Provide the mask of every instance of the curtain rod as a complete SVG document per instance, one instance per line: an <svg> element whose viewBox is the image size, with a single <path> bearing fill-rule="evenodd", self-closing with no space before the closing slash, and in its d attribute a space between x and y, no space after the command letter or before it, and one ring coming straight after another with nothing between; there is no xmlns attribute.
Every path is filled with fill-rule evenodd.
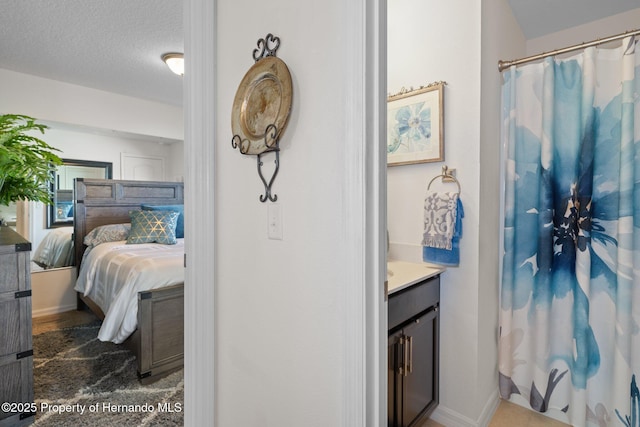
<svg viewBox="0 0 640 427"><path fill-rule="evenodd" d="M498 68L499 72L514 65L518 65L547 57L570 52L602 44L621 39L626 37L633 36L640 34L640 29L629 31L616 35L588 42L547 52L515 60L508 61L498 60Z"/></svg>

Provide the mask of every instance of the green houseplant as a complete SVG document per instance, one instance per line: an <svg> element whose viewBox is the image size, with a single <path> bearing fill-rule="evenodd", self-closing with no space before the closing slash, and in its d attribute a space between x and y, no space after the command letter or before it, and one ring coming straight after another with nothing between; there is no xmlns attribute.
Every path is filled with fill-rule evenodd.
<svg viewBox="0 0 640 427"><path fill-rule="evenodd" d="M0 205L6 205L19 200L39 201L49 205L52 201L52 196L49 184L53 167L62 164L62 160L53 152L61 150L54 148L35 136L38 132L43 134L47 126L36 122L33 118L23 115L6 114L0 116Z"/></svg>

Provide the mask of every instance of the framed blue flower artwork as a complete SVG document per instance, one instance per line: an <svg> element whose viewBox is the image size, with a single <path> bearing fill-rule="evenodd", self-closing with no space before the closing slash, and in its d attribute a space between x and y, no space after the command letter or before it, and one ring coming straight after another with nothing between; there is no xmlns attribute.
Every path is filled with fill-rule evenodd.
<svg viewBox="0 0 640 427"><path fill-rule="evenodd" d="M388 166L444 161L444 88L445 82L437 82L418 89L402 89L399 93L389 96L387 107L387 162Z"/></svg>

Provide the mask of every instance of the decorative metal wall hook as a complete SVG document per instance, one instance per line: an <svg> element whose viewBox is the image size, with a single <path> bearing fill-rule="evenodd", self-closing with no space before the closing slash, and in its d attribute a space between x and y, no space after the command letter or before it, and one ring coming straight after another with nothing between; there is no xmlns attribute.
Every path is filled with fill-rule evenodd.
<svg viewBox="0 0 640 427"><path fill-rule="evenodd" d="M280 150L279 146L279 142L277 138L278 134L277 128L272 124L270 124L265 131L264 140L264 144L269 149L257 154L257 167L259 176L265 187L265 191L264 195L259 196L259 200L264 203L267 199L273 202L277 201L277 195L272 194L271 188L279 169L279 154ZM271 152L275 152L275 169L271 177L267 183L263 173L262 168L264 164L262 160L263 155ZM243 140L239 135L234 135L231 144L234 149L238 148L242 154L247 154L248 147L249 147L247 138Z"/></svg>
<svg viewBox="0 0 640 427"><path fill-rule="evenodd" d="M264 194L259 197L260 202L270 201L275 202L278 198L272 191L272 187L279 170L280 137L287 123L291 108L292 94L292 87L291 76L285 63L275 56L276 52L280 45L280 39L269 33L264 39L259 39L257 43L258 48L253 50L253 56L255 63L247 72L237 90L232 111L232 128L234 135L231 141L232 148L239 150L242 155L256 155L258 172L260 178L265 188ZM263 171L264 162L262 156L271 152L275 152L275 168L269 180L265 178Z"/></svg>
<svg viewBox="0 0 640 427"><path fill-rule="evenodd" d="M279 150L275 150L275 169L271 178L268 183L266 181L262 173L262 169L263 163L261 159L261 156L268 152L263 153L257 156L258 173L265 187L265 191L264 195L260 195L259 198L260 202L266 202L268 199L272 202L276 202L278 198L276 194L272 195L271 190L272 185L275 178L278 172L279 168Z"/></svg>
<svg viewBox="0 0 640 427"><path fill-rule="evenodd" d="M280 41L279 37L275 37L270 33L263 39L259 39L257 43L258 48L253 50L253 59L257 62L261 59L265 58L269 56L276 56L276 52L280 45Z"/></svg>
<svg viewBox="0 0 640 427"><path fill-rule="evenodd" d="M272 185L279 170L279 154L280 152L279 147L276 146L276 148L257 155L257 164L258 172L259 176L265 187L265 194L258 197L261 202L265 202L269 200L273 202L277 201L277 195L271 193ZM275 168L271 177L268 184L262 172L262 168L263 164L262 157L265 153L275 152Z"/></svg>

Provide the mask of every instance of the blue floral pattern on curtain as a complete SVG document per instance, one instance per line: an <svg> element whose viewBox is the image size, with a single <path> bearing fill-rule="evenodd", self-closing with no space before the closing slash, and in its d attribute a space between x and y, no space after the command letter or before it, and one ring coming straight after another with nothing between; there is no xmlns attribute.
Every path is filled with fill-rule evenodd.
<svg viewBox="0 0 640 427"><path fill-rule="evenodd" d="M504 251L501 296L499 368L501 396L543 412L554 410L555 414L574 426L640 426L634 375L640 373L640 107L640 55L635 54L636 43L632 38L626 38L621 47L614 49L589 48L567 59L548 58L541 62L505 71L502 93L502 138L505 148L505 200Z"/></svg>

